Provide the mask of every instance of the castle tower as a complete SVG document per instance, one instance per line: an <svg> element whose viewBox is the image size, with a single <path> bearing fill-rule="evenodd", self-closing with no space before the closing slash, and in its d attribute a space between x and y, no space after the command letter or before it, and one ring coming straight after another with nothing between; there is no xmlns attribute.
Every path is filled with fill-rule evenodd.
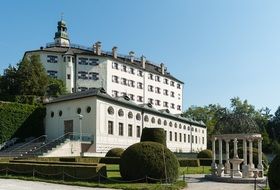
<svg viewBox="0 0 280 190"><path fill-rule="evenodd" d="M60 46L69 47L70 41L68 37L66 22L65 21L61 19L62 20L58 22L57 31L55 34L54 40L55 40L56 45Z"/></svg>

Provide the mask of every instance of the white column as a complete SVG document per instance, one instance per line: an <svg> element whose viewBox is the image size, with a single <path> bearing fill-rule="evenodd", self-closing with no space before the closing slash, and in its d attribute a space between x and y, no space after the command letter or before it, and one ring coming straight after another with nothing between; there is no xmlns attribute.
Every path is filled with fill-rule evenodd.
<svg viewBox="0 0 280 190"><path fill-rule="evenodd" d="M216 154L215 145L216 137L213 137L212 140L212 149L213 157L211 166L212 170L212 174L215 175L217 174L217 166L215 161L216 159Z"/></svg>
<svg viewBox="0 0 280 190"><path fill-rule="evenodd" d="M225 140L226 144L226 158L225 169L224 173L227 174L231 173L230 172L230 168L229 157L229 141L231 140L227 139Z"/></svg>
<svg viewBox="0 0 280 190"><path fill-rule="evenodd" d="M258 166L257 167L259 171L259 176L262 177L263 177L263 172L262 157L262 139L258 139Z"/></svg>
<svg viewBox="0 0 280 190"><path fill-rule="evenodd" d="M238 142L236 137L234 140L234 158L239 158L238 156L237 147Z"/></svg>
<svg viewBox="0 0 280 190"><path fill-rule="evenodd" d="M248 172L247 157L247 140L245 137L243 140L243 159L242 172L242 176L243 178L247 178L248 176Z"/></svg>
<svg viewBox="0 0 280 190"><path fill-rule="evenodd" d="M253 144L252 139L247 140L249 141L249 165L251 169L254 169L253 158L253 145L252 147Z"/></svg>
<svg viewBox="0 0 280 190"><path fill-rule="evenodd" d="M218 172L218 176L222 176L220 177L224 176L224 167L222 161L223 161L222 158L223 151L222 150L222 140L223 139L219 138L219 159Z"/></svg>

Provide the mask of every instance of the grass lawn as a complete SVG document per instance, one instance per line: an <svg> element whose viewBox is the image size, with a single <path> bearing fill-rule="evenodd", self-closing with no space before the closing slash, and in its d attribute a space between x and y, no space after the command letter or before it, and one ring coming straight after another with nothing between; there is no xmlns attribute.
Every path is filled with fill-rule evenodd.
<svg viewBox="0 0 280 190"><path fill-rule="evenodd" d="M211 166L201 166L197 167L180 167L179 170L180 175L187 174L210 174L211 172Z"/></svg>

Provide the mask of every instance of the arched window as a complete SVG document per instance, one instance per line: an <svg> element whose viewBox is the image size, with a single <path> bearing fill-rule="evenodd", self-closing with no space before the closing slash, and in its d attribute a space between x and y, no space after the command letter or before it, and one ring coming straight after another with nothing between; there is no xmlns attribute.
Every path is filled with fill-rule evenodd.
<svg viewBox="0 0 280 190"><path fill-rule="evenodd" d="M164 126L168 125L167 124L167 121L165 119L164 121Z"/></svg>
<svg viewBox="0 0 280 190"><path fill-rule="evenodd" d="M181 123L180 125L179 123L179 129L183 128L182 127Z"/></svg>
<svg viewBox="0 0 280 190"><path fill-rule="evenodd" d="M171 121L169 123L170 128L171 127L173 126L173 125Z"/></svg>
<svg viewBox="0 0 280 190"><path fill-rule="evenodd" d="M149 121L149 117L146 115L145 114L144 121L147 122Z"/></svg>
<svg viewBox="0 0 280 190"><path fill-rule="evenodd" d="M177 123L174 124L175 128L177 128Z"/></svg>
<svg viewBox="0 0 280 190"><path fill-rule="evenodd" d="M77 113L80 114L81 112L81 108L79 108L81 107L77 108Z"/></svg>
<svg viewBox="0 0 280 190"><path fill-rule="evenodd" d="M151 122L154 123L155 123L155 119L156 118L152 117Z"/></svg>
<svg viewBox="0 0 280 190"><path fill-rule="evenodd" d="M158 123L157 121L158 125L161 125L161 120L162 119L158 118Z"/></svg>

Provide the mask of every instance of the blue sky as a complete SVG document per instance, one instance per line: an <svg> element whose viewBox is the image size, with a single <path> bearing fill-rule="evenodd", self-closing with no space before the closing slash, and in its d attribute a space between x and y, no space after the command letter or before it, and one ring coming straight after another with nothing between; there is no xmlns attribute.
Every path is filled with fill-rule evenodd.
<svg viewBox="0 0 280 190"><path fill-rule="evenodd" d="M102 49L109 50L114 46L119 46L119 52L125 54L132 50L139 56L144 55L150 60L159 63L163 62L171 73L185 82L184 93L184 110L191 105L203 106L212 103L217 103L228 107L230 98L238 96L242 99L246 99L257 108L268 106L274 112L279 105L280 91L280 72L280 1L242 0L225 1L221 0L137 0L121 0L115 1L111 0L83 0L79 1L69 0L52 0L46 1L31 0L27 1L15 0L1 1L0 12L0 53L1 57L0 66L0 73L10 64L14 65L21 59L25 51L39 48L48 42L52 42L58 21L62 12L67 23L71 42L89 46L98 41L102 41Z"/></svg>

